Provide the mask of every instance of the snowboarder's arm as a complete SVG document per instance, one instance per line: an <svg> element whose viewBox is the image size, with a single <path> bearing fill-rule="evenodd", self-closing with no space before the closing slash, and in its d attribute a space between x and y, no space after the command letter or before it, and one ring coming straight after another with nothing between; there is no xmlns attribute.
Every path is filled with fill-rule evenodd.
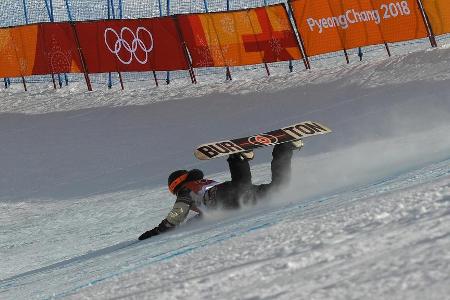
<svg viewBox="0 0 450 300"><path fill-rule="evenodd" d="M144 240L156 235L157 235L170 229L176 226L172 224L167 221L167 219L164 219L158 226L142 234L138 239L140 240Z"/></svg>
<svg viewBox="0 0 450 300"><path fill-rule="evenodd" d="M139 237L139 240L143 240L159 234L169 230L177 226L183 222L186 218L193 204L193 201L189 194L189 190L183 190L178 193L177 199L172 209L164 220L156 227L146 232Z"/></svg>

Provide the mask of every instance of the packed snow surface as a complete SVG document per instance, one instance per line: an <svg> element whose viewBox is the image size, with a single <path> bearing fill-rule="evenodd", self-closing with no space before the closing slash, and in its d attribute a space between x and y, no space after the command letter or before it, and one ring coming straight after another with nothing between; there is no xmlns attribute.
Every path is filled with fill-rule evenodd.
<svg viewBox="0 0 450 300"><path fill-rule="evenodd" d="M0 92L0 299L94 298L102 299L450 299L450 281L450 47L444 46L438 49L399 54L389 58L265 77L254 73L237 73L232 82L200 81L199 85L189 85L182 81L158 88L130 86L124 91L97 86L93 93L86 92L80 83L55 91L45 86L32 86L29 93L20 92L20 84ZM140 242L136 239L141 233L159 224L175 201L164 185L172 170L200 168L211 178L220 181L229 179L226 162L220 159L208 162L197 161L191 153L197 144L266 131L306 120L318 121L330 126L333 134L305 139L305 148L294 155L292 183L285 191L254 206L235 211L209 212L203 220L186 224L174 231ZM254 183L268 182L270 175L270 149L257 150L252 166Z"/></svg>

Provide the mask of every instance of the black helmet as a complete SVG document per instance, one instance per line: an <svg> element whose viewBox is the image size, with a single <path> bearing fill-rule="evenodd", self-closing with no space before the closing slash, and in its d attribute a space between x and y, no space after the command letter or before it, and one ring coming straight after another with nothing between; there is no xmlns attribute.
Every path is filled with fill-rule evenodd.
<svg viewBox="0 0 450 300"><path fill-rule="evenodd" d="M194 169L189 171L185 170L178 170L171 173L168 179L168 185L170 192L176 195L181 187L182 187L184 183L203 179L204 175L202 171L197 169Z"/></svg>

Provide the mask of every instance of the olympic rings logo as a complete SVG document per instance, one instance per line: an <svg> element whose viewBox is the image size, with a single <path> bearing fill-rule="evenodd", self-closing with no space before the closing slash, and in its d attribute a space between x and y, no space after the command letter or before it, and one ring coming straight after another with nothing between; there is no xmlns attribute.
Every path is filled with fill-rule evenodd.
<svg viewBox="0 0 450 300"><path fill-rule="evenodd" d="M148 62L149 54L153 49L154 45L153 37L150 31L143 27L138 27L135 34L131 29L127 27L123 27L120 31L120 36L118 32L111 28L107 28L104 33L104 37L105 43L108 49L111 53L115 54L118 60L124 64L128 65L132 63L134 57L140 64L144 65ZM113 35L116 40L112 48L108 40L108 34L109 36ZM150 44L148 45L142 40L143 34L147 34L149 38ZM125 39L124 33L128 33L132 39L131 43ZM123 53L122 48L124 49L127 54L127 59L122 57L121 53ZM146 56L143 59L136 53L141 52Z"/></svg>

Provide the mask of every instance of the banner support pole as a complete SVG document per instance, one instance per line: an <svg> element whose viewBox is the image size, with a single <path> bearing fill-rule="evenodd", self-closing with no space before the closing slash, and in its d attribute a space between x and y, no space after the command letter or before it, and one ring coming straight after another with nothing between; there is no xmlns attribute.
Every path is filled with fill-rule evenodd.
<svg viewBox="0 0 450 300"><path fill-rule="evenodd" d="M348 50L344 48L343 50L344 52L345 58L348 65L350 63L349 58L347 51Z"/></svg>
<svg viewBox="0 0 450 300"><path fill-rule="evenodd" d="M61 90L63 84L62 83L61 75L59 73L57 74L58 78L58 83Z"/></svg>
<svg viewBox="0 0 450 300"><path fill-rule="evenodd" d="M423 4L421 0L417 0L417 3L423 19L427 32L428 37L430 41L430 43L433 48L437 47L437 43L435 37L434 32L432 28L431 23L425 11Z"/></svg>
<svg viewBox="0 0 450 300"><path fill-rule="evenodd" d="M106 0L107 2L107 13L108 21L111 17L111 4L110 0ZM112 74L110 71L108 74L108 89L111 89L112 87Z"/></svg>
<svg viewBox="0 0 450 300"><path fill-rule="evenodd" d="M269 67L268 69L268 65L265 61L264 64L266 70L267 76L268 76L272 75L270 73Z"/></svg>
<svg viewBox="0 0 450 300"><path fill-rule="evenodd" d="M170 84L170 73L171 72L167 71L166 76L166 83L167 85ZM170 16L170 0L167 0L167 16ZM192 79L192 76L191 77Z"/></svg>
<svg viewBox="0 0 450 300"><path fill-rule="evenodd" d="M180 28L179 22L177 17L176 15L172 18L174 18L176 25L177 31L181 41L182 41L182 46L184 51L185 57L189 70L190 77L193 84L197 84L197 82L191 60L190 59L189 51L186 44L184 37Z"/></svg>
<svg viewBox="0 0 450 300"><path fill-rule="evenodd" d="M27 25L29 24L28 15L28 11L27 7L26 2L25 0L22 1L23 5L23 9L24 13L25 21Z"/></svg>
<svg viewBox="0 0 450 300"><path fill-rule="evenodd" d="M48 0L44 0L45 2L46 9L50 20L52 22L54 22L54 20L53 7L52 0L49 0L49 4L47 1Z"/></svg>
<svg viewBox="0 0 450 300"><path fill-rule="evenodd" d="M163 15L162 5L161 0L158 0L159 16L162 17ZM159 85L158 80L156 74L156 73L157 72L153 71L154 78L156 86L158 87Z"/></svg>
<svg viewBox="0 0 450 300"><path fill-rule="evenodd" d="M162 9L162 5L161 0L158 0L159 15L162 16L163 14Z"/></svg>
<svg viewBox="0 0 450 300"><path fill-rule="evenodd" d="M292 18L295 28L297 28L297 32L298 36L296 34L296 40L303 57L303 60L305 67L306 70L311 69L308 54L307 54L303 39L295 18L292 14ZM289 8L285 7L285 9L293 13L293 9L289 0L287 4ZM295 30L291 22L291 27L295 35Z"/></svg>
<svg viewBox="0 0 450 300"><path fill-rule="evenodd" d="M54 74L52 71L51 75L53 86L56 91L57 88Z"/></svg>
<svg viewBox="0 0 450 300"><path fill-rule="evenodd" d="M232 81L231 73L230 70L229 66L226 66L226 80L228 80ZM230 9L230 4L229 0L227 0L227 4L226 2L227 7L226 8L228 12Z"/></svg>
<svg viewBox="0 0 450 300"><path fill-rule="evenodd" d="M230 69L227 65L226 70L226 80L228 80L232 81L232 77L231 74Z"/></svg>
<svg viewBox="0 0 450 300"><path fill-rule="evenodd" d="M24 76L21 76L23 85L25 91L27 91L27 87L26 82Z"/></svg>
<svg viewBox="0 0 450 300"><path fill-rule="evenodd" d="M153 71L153 73L154 80L157 88L159 85L156 73L153 69L152 73Z"/></svg>
<svg viewBox="0 0 450 300"><path fill-rule="evenodd" d="M118 71L119 80L121 85L121 90L124 90L124 86L121 73L122 72Z"/></svg>
<svg viewBox="0 0 450 300"><path fill-rule="evenodd" d="M111 18L111 14L114 20L116 19L116 15L114 5L114 0L107 0L108 2L108 20L112 19ZM117 63L116 61L116 66L120 84L121 86L121 90L124 90L124 85L121 72ZM109 72L108 79L108 88L111 89L112 87L112 74L113 73ZM119 16L121 16L122 15L121 2L119 2L120 7L119 8Z"/></svg>
<svg viewBox="0 0 450 300"><path fill-rule="evenodd" d="M65 3L68 16L69 21L72 22L73 20L72 15L70 9L69 0L65 0Z"/></svg>
<svg viewBox="0 0 450 300"><path fill-rule="evenodd" d="M26 2L25 0L22 1L23 5L23 8L25 21L28 26L29 23L28 16L28 12ZM22 82L24 87L24 90L27 91L27 87L25 79L23 75L20 77L22 78Z"/></svg>
<svg viewBox="0 0 450 300"><path fill-rule="evenodd" d="M92 87L86 63L81 47L77 31L75 26L75 22L71 21L70 23L72 28L75 39L77 45L79 57L81 62L84 75L88 90L88 91L92 91Z"/></svg>
<svg viewBox="0 0 450 300"><path fill-rule="evenodd" d="M112 74L110 71L108 74L108 89L112 89Z"/></svg>
<svg viewBox="0 0 450 300"><path fill-rule="evenodd" d="M285 5L284 7L287 12L287 15L291 26L291 30L292 29L294 34L295 34L294 27L293 29L292 25L291 21L290 21L292 17L291 14L292 13ZM292 73L293 71L293 63L291 59L289 61L288 69L289 67L289 72ZM283 4L285 4L284 2Z"/></svg>
<svg viewBox="0 0 450 300"><path fill-rule="evenodd" d="M386 43L388 42L384 42L385 48L389 57L391 57L391 52L388 44Z"/></svg>

